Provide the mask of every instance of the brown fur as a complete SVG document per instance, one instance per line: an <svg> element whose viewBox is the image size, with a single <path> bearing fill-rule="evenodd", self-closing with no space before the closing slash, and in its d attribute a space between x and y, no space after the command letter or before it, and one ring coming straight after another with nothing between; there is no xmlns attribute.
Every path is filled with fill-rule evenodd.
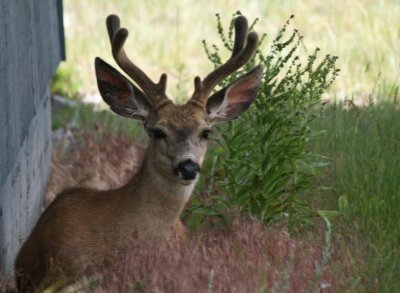
<svg viewBox="0 0 400 293"><path fill-rule="evenodd" d="M31 234L21 249L15 264L18 285L19 289L47 285L63 276L74 276L84 271L86 267L103 263L110 252L115 248L125 248L138 242L157 241L170 237L172 231L176 229L179 237L183 237L184 229L179 217L189 197L194 183L187 186L176 180L172 175L173 161L167 158L179 156L179 152L185 152L186 141L181 145L176 145L172 138L169 143L157 141L151 141L144 162L136 175L123 187L109 191L102 191L86 188L78 188L66 190L59 194L42 215ZM179 121L183 121L187 132L198 137L197 129L201 123L200 115L193 112L192 106L177 106L170 104L158 113L159 119L149 120L149 124L158 123L163 125L174 136L174 130L181 129ZM201 164L206 148L206 141L198 141L197 145L203 145L198 150L198 160Z"/></svg>

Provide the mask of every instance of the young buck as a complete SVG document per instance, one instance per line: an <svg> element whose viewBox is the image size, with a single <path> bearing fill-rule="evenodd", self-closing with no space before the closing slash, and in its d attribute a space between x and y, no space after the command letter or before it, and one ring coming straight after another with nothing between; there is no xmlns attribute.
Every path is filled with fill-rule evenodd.
<svg viewBox="0 0 400 293"><path fill-rule="evenodd" d="M194 80L194 93L185 105L176 105L166 95L167 76L163 73L158 83L154 83L142 70L129 60L123 48L129 32L125 28L121 28L118 16L110 15L107 19L107 27L112 49L113 56L119 66L136 82L137 87L115 69L99 58L94 59L99 90L104 100L116 114L142 121L145 129L150 138L144 162L135 176L125 185L115 190L103 191L85 188L70 189L61 193L44 212L30 235L20 250L15 263L16 282L19 292L29 292L38 287L42 288L61 278L76 276L89 266L100 264L107 258L111 248L122 248L131 245L146 243L167 239L176 227L182 227L179 217L192 192L200 170L207 147L207 141L212 124L238 118L251 104L255 98L262 75L262 66L258 66L229 85L213 94L212 89L224 79L244 65L253 56L258 44L258 38L255 32L248 33L247 19L241 15L235 19L235 37L232 55L228 61L210 73L202 81L198 76Z"/></svg>

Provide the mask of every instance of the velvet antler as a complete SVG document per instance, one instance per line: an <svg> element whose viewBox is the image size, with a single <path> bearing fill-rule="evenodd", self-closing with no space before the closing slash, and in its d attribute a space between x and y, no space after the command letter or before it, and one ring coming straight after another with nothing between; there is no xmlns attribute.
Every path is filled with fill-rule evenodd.
<svg viewBox="0 0 400 293"><path fill-rule="evenodd" d="M252 57L258 46L258 36L256 32L252 32L248 33L248 24L247 20L244 16L240 16L235 19L235 39L231 57L227 62L214 70L205 77L203 81L201 81L200 77L196 77L194 81L195 86L195 90L190 102L205 106L208 97L215 86L224 79L241 67Z"/></svg>
<svg viewBox="0 0 400 293"><path fill-rule="evenodd" d="M166 90L167 76L165 73L161 75L159 82L155 83L138 67L128 58L123 48L125 42L128 36L128 30L120 27L120 20L118 16L114 15L109 15L106 20L108 32L112 48L112 53L114 58L117 63L137 84L143 91L149 99L149 101L155 108L159 107L167 102L171 102L166 95Z"/></svg>

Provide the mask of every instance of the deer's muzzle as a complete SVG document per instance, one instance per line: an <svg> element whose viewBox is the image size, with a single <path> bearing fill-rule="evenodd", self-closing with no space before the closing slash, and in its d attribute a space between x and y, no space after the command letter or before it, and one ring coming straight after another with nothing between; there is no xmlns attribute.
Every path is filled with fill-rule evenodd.
<svg viewBox="0 0 400 293"><path fill-rule="evenodd" d="M189 159L182 162L181 162L176 166L174 170L176 175L181 179L186 180L192 180L196 178L197 174L200 170L200 165L195 162Z"/></svg>

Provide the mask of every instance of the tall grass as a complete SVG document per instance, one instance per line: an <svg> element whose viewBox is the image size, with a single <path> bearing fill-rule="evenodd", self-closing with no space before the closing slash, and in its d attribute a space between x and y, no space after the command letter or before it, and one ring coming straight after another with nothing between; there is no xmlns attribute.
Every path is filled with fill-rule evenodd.
<svg viewBox="0 0 400 293"><path fill-rule="evenodd" d="M386 103L381 103L374 105L370 103L367 107L359 108L351 105L346 108L343 104L333 105L326 110L323 116L315 122L315 128L320 129L326 129L326 138L315 142L315 151L325 154L332 159L329 172L325 178L325 183L333 187L331 196L337 204L340 200L348 203L342 211L344 214L343 233L361 235L362 245L358 248L365 252L365 263L362 268L364 278L370 290L381 292L396 292L400 286L400 176L400 112L398 104ZM325 194L325 199L330 197Z"/></svg>
<svg viewBox="0 0 400 293"><path fill-rule="evenodd" d="M243 223L237 223L228 229L219 229L198 231L185 242L174 241L170 243L159 244L155 247L149 246L132 249L126 253L119 253L107 267L99 270L95 276L89 279L94 286L90 292L233 292L318 292L320 288L332 287L342 291L348 285L346 281L346 274L341 274L341 278L337 278L328 270L321 272L316 280L315 263L321 261L322 256L321 248L292 238L288 233L281 230L266 230L259 221L250 220Z"/></svg>

